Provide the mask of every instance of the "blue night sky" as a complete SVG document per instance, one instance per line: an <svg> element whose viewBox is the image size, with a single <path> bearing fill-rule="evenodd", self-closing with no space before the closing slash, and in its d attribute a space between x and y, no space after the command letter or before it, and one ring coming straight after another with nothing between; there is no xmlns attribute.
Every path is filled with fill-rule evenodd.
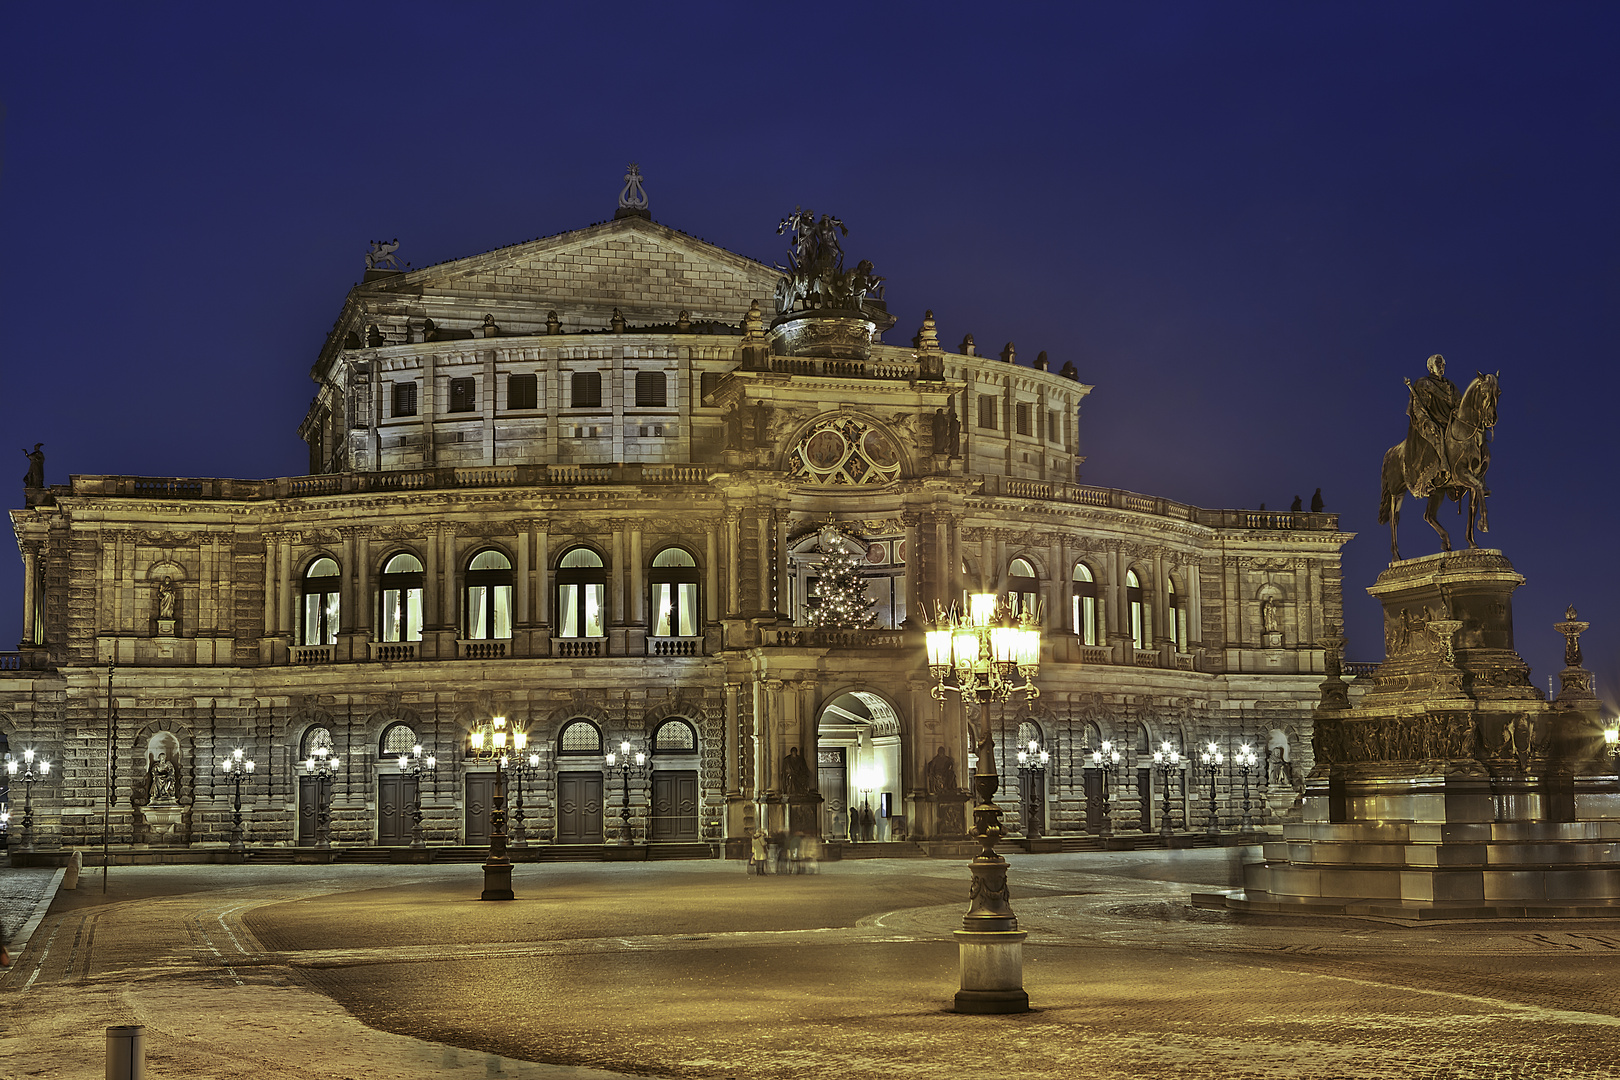
<svg viewBox="0 0 1620 1080"><path fill-rule="evenodd" d="M1572 601L1593 624L1585 652L1609 701L1620 684L1620 597L1614 496L1620 132L1620 8L1613 5L1144 3L1109 5L442 5L25 5L9 9L0 70L0 302L4 307L0 447L46 443L48 483L79 473L260 477L304 472L296 429L314 388L307 373L373 238L401 238L400 257L419 267L609 218L627 161L640 162L656 220L767 262L783 257L774 224L797 204L841 215L852 229L845 249L884 273L901 343L931 307L948 346L971 331L984 352L1014 340L1025 363L1043 349L1097 387L1081 414L1085 480L1213 507L1283 507L1318 488L1355 538L1344 554L1351 658L1382 659L1377 607L1363 591L1388 561L1387 533L1376 521L1380 456L1405 434L1406 385L1440 351L1460 385L1480 369L1502 372L1488 535L1528 579L1516 602L1518 644L1541 686L1563 663L1552 624ZM21 559L0 558L0 648L20 634ZM1407 556L1439 550L1410 500L1401 536ZM19 506L26 461L13 449L8 506Z"/></svg>

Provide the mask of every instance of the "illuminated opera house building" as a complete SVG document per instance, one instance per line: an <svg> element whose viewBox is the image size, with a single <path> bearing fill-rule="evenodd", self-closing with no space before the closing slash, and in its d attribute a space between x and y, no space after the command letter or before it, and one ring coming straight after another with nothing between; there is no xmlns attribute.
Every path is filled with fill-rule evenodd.
<svg viewBox="0 0 1620 1080"><path fill-rule="evenodd" d="M26 571L23 643L0 659L0 750L54 762L31 794L37 845L100 845L111 772L110 842L207 852L231 840L233 783L220 762L239 748L257 767L241 788L248 847L408 845L417 801L428 845L487 844L496 764L472 739L498 718L527 740L507 782L513 839L531 851L630 842L653 854L739 853L751 831L802 831L900 853L961 837L975 746L961 700L937 697L923 638L930 621L986 591L1041 630L1039 698L990 706L1007 824L1014 836L1152 835L1238 826L1244 792L1230 758L1246 743L1261 759L1250 775L1257 826L1286 813L1310 764L1310 718L1341 612L1340 551L1346 538L1333 514L1206 509L1077 481L1084 373L1006 349L943 348L932 318L896 334L870 263L844 266L836 219L795 214L787 273L654 222L633 172L611 221L419 269L392 270L387 246L348 295L311 372L318 388L298 430L310 449L308 475L264 480L76 474L64 485L30 487L11 515ZM872 617L866 626L818 625L820 566L834 548L859 555ZM1213 741L1228 760L1212 788L1197 756ZM325 782L306 763L324 752L337 766ZM1169 743L1181 764L1155 768L1151 754ZM13 838L24 793L13 780Z"/></svg>

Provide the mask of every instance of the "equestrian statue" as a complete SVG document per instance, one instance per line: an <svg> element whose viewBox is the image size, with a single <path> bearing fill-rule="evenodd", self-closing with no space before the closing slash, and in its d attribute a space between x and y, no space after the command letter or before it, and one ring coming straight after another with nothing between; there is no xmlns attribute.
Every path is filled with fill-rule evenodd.
<svg viewBox="0 0 1620 1080"><path fill-rule="evenodd" d="M1428 374L1415 382L1409 381L1409 432L1404 442L1388 449L1383 458L1379 522L1390 524L1392 561L1400 561L1396 535L1402 501L1407 493L1427 500L1424 518L1438 533L1444 551L1453 550L1449 535L1435 517L1442 498L1449 496L1466 516L1466 538L1469 548L1476 548L1474 533L1476 520L1481 531L1489 531L1484 501L1489 492L1482 479L1490 464L1489 440L1497 418L1498 374L1479 373L1462 393L1445 375L1445 359L1436 353L1427 360Z"/></svg>

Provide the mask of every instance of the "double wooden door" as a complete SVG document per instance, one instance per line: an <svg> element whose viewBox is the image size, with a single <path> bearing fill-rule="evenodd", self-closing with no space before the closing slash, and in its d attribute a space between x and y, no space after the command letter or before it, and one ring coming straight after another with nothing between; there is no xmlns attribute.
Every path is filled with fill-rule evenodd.
<svg viewBox="0 0 1620 1080"><path fill-rule="evenodd" d="M324 800L327 804L325 808L329 813L332 787L330 783L323 783L319 778L308 775L299 775L298 823L297 846L313 846L317 843L319 820L323 808L320 803ZM330 823L328 819L328 839L330 839Z"/></svg>
<svg viewBox="0 0 1620 1080"><path fill-rule="evenodd" d="M652 802L651 839L655 841L695 841L699 839L697 773L691 770L670 770L652 772Z"/></svg>
<svg viewBox="0 0 1620 1080"><path fill-rule="evenodd" d="M603 843L603 814L604 792L603 775L599 772L559 772L558 777L557 814L557 842L562 843Z"/></svg>
<svg viewBox="0 0 1620 1080"><path fill-rule="evenodd" d="M377 843L381 846L393 846L408 845L413 839L413 808L416 796L416 778L399 775L379 775L378 780L377 801Z"/></svg>

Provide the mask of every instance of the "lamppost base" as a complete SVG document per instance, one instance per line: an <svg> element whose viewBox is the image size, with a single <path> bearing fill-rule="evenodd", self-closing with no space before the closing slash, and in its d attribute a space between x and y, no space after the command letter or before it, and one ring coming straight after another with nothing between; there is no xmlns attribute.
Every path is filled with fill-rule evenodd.
<svg viewBox="0 0 1620 1080"><path fill-rule="evenodd" d="M515 899L511 884L511 863L503 859L499 861L492 860L483 864L484 878L484 887L480 900L511 900Z"/></svg>
<svg viewBox="0 0 1620 1080"><path fill-rule="evenodd" d="M1029 1011L1029 998L1022 986L1022 945L1028 934L1022 931L994 931L988 932L960 930L953 933L959 944L960 988L954 998L953 1011L967 1014L1009 1014Z"/></svg>

